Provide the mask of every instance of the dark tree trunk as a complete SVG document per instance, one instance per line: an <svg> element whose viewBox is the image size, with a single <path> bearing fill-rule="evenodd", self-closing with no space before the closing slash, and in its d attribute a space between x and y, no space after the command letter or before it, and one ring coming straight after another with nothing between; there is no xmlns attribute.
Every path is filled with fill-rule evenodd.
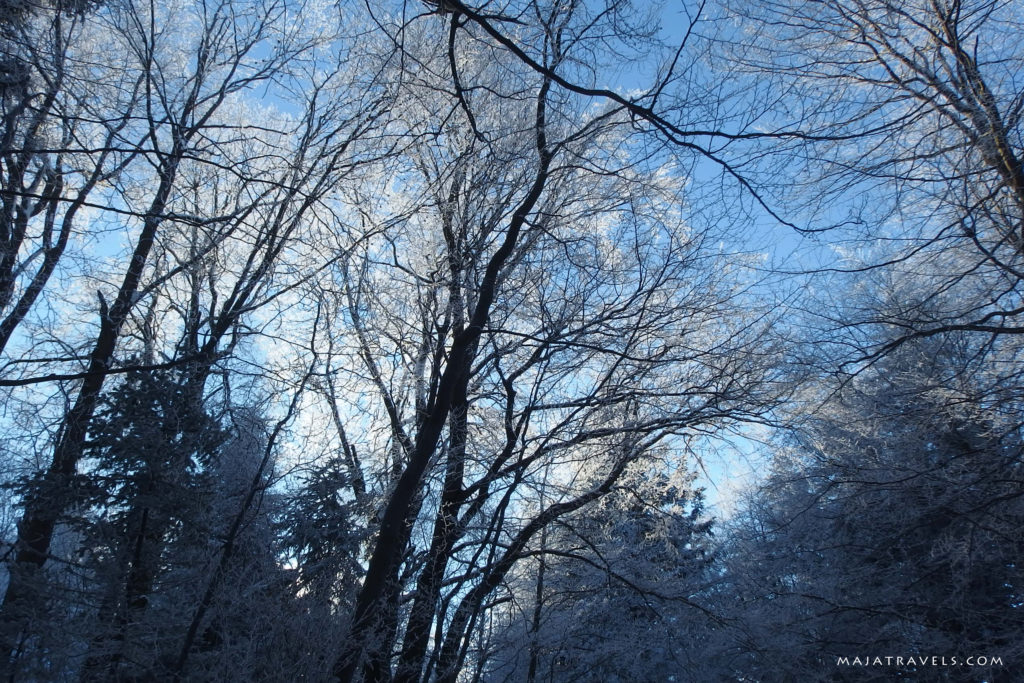
<svg viewBox="0 0 1024 683"><path fill-rule="evenodd" d="M467 328L453 340L446 368L440 379L434 405L422 424L405 470L399 478L385 509L363 585L358 595L346 647L334 664L334 676L344 683L352 682L363 661L378 661L391 655L379 652L379 642L390 642L386 626L379 618L391 609L397 587L392 583L408 543L414 518L412 512L427 467L436 450L444 426L457 398L458 389L466 380L465 373L474 358L479 338L487 321L497 293L499 276L512 254L528 216L541 197L548 179L552 155L547 145L545 130L545 107L550 81L545 80L538 94L535 126L539 164L530 188L512 216L504 241L489 260L479 288L477 303Z"/></svg>
<svg viewBox="0 0 1024 683"><path fill-rule="evenodd" d="M88 370L74 404L63 419L61 435L54 450L53 458L37 491L26 498L23 516L18 524L14 561L11 566L9 584L0 607L3 630L0 634L0 672L6 677L13 675L13 660L22 629L41 606L41 570L47 560L55 526L73 497L72 480L82 454L89 423L93 417L105 379L110 369L120 332L130 312L172 188L182 150L175 146L162 170L160 184L143 223L143 227L124 278L112 307L108 310L101 299L101 328L89 358Z"/></svg>

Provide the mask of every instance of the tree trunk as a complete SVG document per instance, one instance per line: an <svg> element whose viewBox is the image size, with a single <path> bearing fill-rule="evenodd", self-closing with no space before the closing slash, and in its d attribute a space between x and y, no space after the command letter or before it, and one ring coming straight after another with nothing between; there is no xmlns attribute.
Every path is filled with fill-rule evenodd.
<svg viewBox="0 0 1024 683"><path fill-rule="evenodd" d="M88 370L74 405L65 416L52 460L39 487L26 498L24 513L17 526L15 560L10 569L10 579L0 610L3 626L0 636L0 676L13 676L15 652L23 628L41 608L41 570L47 560L55 526L74 495L71 482L82 454L86 434L112 361L120 331L130 312L173 185L184 142L179 139L162 168L160 184L144 220L142 231L114 303L108 311L102 299L100 331L89 359Z"/></svg>
<svg viewBox="0 0 1024 683"><path fill-rule="evenodd" d="M442 499L435 520L427 563L419 578L406 628L402 650L394 680L398 683L415 683L420 677L429 640L430 630L439 600L442 581L453 548L458 538L458 514L461 504L466 442L467 416L466 383L459 387L461 395L450 416L450 440Z"/></svg>
<svg viewBox="0 0 1024 683"><path fill-rule="evenodd" d="M334 676L344 683L352 681L362 661L380 659L378 643L389 642L379 617L391 607L387 604L397 587L391 584L408 543L414 518L410 515L428 465L435 451L445 423L456 399L458 387L467 380L464 376L475 355L478 340L488 319L497 292L499 275L512 254L526 220L541 196L547 182L552 155L547 146L545 130L545 107L550 81L545 80L538 93L535 125L539 163L532 185L513 215L503 242L488 262L480 287L476 306L466 330L453 340L446 368L440 379L434 406L422 424L406 469L399 478L386 507L362 588L359 593L345 650L335 662Z"/></svg>

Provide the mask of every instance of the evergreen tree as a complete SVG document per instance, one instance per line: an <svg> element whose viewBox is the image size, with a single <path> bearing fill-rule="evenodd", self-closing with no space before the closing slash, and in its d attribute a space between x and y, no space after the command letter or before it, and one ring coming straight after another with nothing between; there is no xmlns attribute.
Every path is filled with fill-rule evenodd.
<svg viewBox="0 0 1024 683"><path fill-rule="evenodd" d="M488 655L487 670L495 680L537 680L560 681L586 680L598 674L603 681L672 680L692 670L689 648L694 626L706 617L694 600L706 587L713 564L711 522L705 515L702 490L693 487L693 477L655 473L635 473L611 495L551 529L534 550L536 572L518 576L513 587L515 609L496 639L495 652Z"/></svg>
<svg viewBox="0 0 1024 683"><path fill-rule="evenodd" d="M86 668L87 677L121 676L123 667L133 670L143 662L151 663L167 655L159 645L182 616L170 619L166 609L176 612L187 602L175 589L174 566L185 559L170 552L171 547L200 543L209 533L208 506L216 494L212 469L226 440L227 432L210 416L185 384L168 374L135 372L102 399L85 451L90 470L80 477L84 483L83 548L101 587L102 600L96 618L97 632L90 645Z"/></svg>
<svg viewBox="0 0 1024 683"><path fill-rule="evenodd" d="M1020 654L1018 634L1024 623L1019 607L1024 583L1019 560L1024 548L1018 530L1024 522L1024 445L1009 406L991 402L972 365L980 356L961 340L946 338L907 344L836 388L819 409L804 419L788 447L777 453L772 474L756 493L733 530L723 606L743 627L726 651L734 669L769 680L862 680L863 671L836 669L837 657L898 654L908 656L999 654L1006 661ZM909 665L878 673L915 677L925 670ZM960 681L963 671L930 669L927 675ZM986 674L982 669L971 669L970 681Z"/></svg>

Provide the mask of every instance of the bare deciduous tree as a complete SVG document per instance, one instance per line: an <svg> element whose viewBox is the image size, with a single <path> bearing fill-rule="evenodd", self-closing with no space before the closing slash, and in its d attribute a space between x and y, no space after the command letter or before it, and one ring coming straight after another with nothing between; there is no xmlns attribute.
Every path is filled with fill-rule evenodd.
<svg viewBox="0 0 1024 683"><path fill-rule="evenodd" d="M507 46L480 33L473 42L455 42L463 19L454 11L440 23L402 27L403 52L395 58L407 108L401 116L419 140L389 175L402 181L359 193L352 212L370 235L339 266L338 295L354 364L344 373L358 402L341 413L367 415L366 395L377 400L373 430L386 423L384 434L350 436L364 446L361 464L382 497L379 519L370 518L370 556L354 609L347 646L336 662L334 675L343 680L419 680L426 675L452 681L466 662L468 644L493 592L517 565L533 556L532 542L543 529L610 494L632 463L661 448L681 454L687 436L752 416L776 397L761 336L770 319L735 309L741 293L727 284L729 269L717 268L710 235L685 224L678 211L684 179L678 165L645 152L627 112L618 104L598 108L557 86L557 73L592 48L587 10L576 6L536 9L535 25L524 30L543 68L537 71L504 56ZM559 472L543 510L528 507L541 469ZM437 54L436 40L448 36L448 54Z"/></svg>
<svg viewBox="0 0 1024 683"><path fill-rule="evenodd" d="M173 3L159 8L112 2L85 21L89 27L77 38L91 51L101 32L115 40L117 64L131 93L124 110L115 96L101 100L121 118L99 117L105 137L77 201L65 213L66 224L98 179L111 183L94 209L121 217L128 227L130 255L111 269L117 295L107 305L105 277L98 278L99 324L94 339L84 342L83 371L21 378L11 384L30 384L56 379L81 379L55 436L52 459L25 496L4 604L6 653L16 653L21 630L40 605L41 574L57 522L74 499L72 485L90 423L109 373L124 372L118 350L139 353L145 367L177 367L188 401L199 404L212 366L233 350L243 335L242 319L286 294L315 272L317 265L294 266L288 278L280 278L281 255L322 230L322 201L362 157L388 153L386 143L367 153L355 145L382 112L382 90L346 90L354 73L338 66L328 76L301 61L331 40L333 35L294 19L286 3L223 3L202 8ZM282 113L256 121L245 94L276 81L297 89L290 103L284 89L280 104L298 108L298 114ZM89 98L93 77L86 56L70 49L78 80L66 86L68 98ZM46 124L77 121L43 110L37 114ZM121 163L115 178L103 164L110 155ZM151 525L145 537L157 540L164 534ZM188 467L188 453L177 464ZM145 551L159 554L159 543ZM121 342L126 331L135 339ZM13 201L30 201L20 194Z"/></svg>

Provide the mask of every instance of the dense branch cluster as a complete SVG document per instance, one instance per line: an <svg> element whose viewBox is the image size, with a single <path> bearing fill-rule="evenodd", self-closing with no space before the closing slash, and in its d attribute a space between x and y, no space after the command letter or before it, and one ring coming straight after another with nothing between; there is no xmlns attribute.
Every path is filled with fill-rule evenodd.
<svg viewBox="0 0 1024 683"><path fill-rule="evenodd" d="M1021 431L1024 246L1024 16L1016 4L984 0L698 2L672 7L622 0L393 1L363 4L280 0L0 2L0 540L3 544L0 677L12 681L557 681L864 680L843 658L901 655L901 664L871 664L875 679L1000 680L1020 659L1024 486ZM752 457L759 471L741 486L719 477L722 453ZM930 655L977 658L968 667L921 669ZM710 501L698 472L720 489Z"/></svg>

